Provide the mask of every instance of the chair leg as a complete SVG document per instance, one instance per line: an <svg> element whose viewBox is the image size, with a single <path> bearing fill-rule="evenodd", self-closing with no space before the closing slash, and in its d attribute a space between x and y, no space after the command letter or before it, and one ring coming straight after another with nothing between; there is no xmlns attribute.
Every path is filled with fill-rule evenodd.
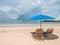
<svg viewBox="0 0 60 45"><path fill-rule="evenodd" d="M37 34L33 35L33 38L38 39L38 38ZM39 38L43 39L45 38L41 35Z"/></svg>
<svg viewBox="0 0 60 45"><path fill-rule="evenodd" d="M33 35L33 38L37 37L35 36L37 35Z"/></svg>
<svg viewBox="0 0 60 45"><path fill-rule="evenodd" d="M43 39L44 39L43 35L42 38Z"/></svg>
<svg viewBox="0 0 60 45"><path fill-rule="evenodd" d="M38 38L36 34L35 35L36 37L35 36L36 40Z"/></svg>
<svg viewBox="0 0 60 45"><path fill-rule="evenodd" d="M35 38L36 40L38 38L36 34L32 36Z"/></svg>

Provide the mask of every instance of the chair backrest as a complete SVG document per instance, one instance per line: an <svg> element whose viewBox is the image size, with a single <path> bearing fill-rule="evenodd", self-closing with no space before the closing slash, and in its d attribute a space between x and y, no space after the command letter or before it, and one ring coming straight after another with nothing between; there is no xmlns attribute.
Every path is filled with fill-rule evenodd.
<svg viewBox="0 0 60 45"><path fill-rule="evenodd" d="M43 29L38 29L37 28L36 33L38 33L38 34L43 32Z"/></svg>
<svg viewBox="0 0 60 45"><path fill-rule="evenodd" d="M47 34L52 34L52 33L54 29L47 29Z"/></svg>

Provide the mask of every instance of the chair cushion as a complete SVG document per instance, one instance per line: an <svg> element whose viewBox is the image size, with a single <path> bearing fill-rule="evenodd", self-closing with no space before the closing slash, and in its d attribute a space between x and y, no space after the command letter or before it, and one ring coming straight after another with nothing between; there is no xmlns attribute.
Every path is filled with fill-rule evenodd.
<svg viewBox="0 0 60 45"><path fill-rule="evenodd" d="M42 32L43 35L44 33L44 35L48 33L46 32Z"/></svg>
<svg viewBox="0 0 60 45"><path fill-rule="evenodd" d="M34 32L30 32L34 35L36 33Z"/></svg>

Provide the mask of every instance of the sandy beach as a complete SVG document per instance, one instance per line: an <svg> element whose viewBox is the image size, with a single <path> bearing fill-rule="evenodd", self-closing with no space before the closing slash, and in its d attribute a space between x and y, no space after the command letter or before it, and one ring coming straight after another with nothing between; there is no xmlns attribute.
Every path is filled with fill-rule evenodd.
<svg viewBox="0 0 60 45"><path fill-rule="evenodd" d="M60 32L60 26L53 26L54 30L53 34L57 35L58 37L59 35L59 38L58 39L50 40L35 40L32 36L31 32L35 31L38 27L39 29L39 26L19 26L21 27L14 26L16 27L12 26L14 27L0 27L0 45L60 45ZM48 27L49 28L51 26L43 26L43 30L46 31Z"/></svg>

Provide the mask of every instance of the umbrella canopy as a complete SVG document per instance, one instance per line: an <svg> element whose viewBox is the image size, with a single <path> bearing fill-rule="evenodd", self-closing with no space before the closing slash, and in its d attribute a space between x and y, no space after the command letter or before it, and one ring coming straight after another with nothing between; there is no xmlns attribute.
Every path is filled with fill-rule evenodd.
<svg viewBox="0 0 60 45"><path fill-rule="evenodd" d="M39 14L39 15L31 17L31 18L28 19L31 20L40 20L40 29L41 27L41 20L45 20L50 19L48 20L53 19L55 19L53 17L42 14Z"/></svg>
<svg viewBox="0 0 60 45"><path fill-rule="evenodd" d="M54 18L46 15L40 14L41 15L34 16L29 19L30 20L43 20L50 19L54 19Z"/></svg>

